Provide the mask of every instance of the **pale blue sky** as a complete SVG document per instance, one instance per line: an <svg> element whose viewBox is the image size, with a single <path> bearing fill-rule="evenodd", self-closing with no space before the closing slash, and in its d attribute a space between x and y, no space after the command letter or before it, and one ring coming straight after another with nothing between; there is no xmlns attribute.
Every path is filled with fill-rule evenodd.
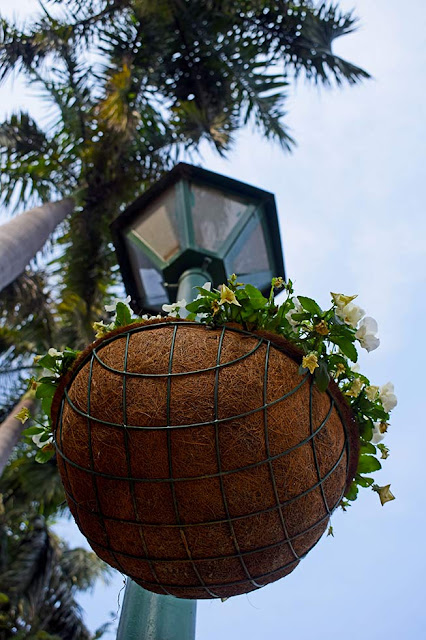
<svg viewBox="0 0 426 640"><path fill-rule="evenodd" d="M376 495L366 489L349 511L333 516L334 538L324 538L290 576L255 593L221 602L201 602L198 607L197 640L278 638L344 640L416 640L426 637L424 532L426 525L423 471L426 447L423 400L424 372L426 357L424 344L426 259L425 172L426 115L425 110L426 6L423 0L402 3L395 0L340 2L344 8L354 7L361 20L360 30L336 43L336 52L367 69L375 78L358 87L323 92L301 82L291 90L287 121L299 145L291 156L248 132L241 135L234 151L225 162L205 149L201 165L276 193L287 272L296 283L297 291L327 305L330 290L359 295L359 304L379 322L380 349L362 357L362 367L375 385L393 381L399 400L386 441L392 453L376 480L381 484L391 483L397 499L381 508ZM119 574L107 591L98 586L93 595L82 598L89 623L95 627L117 608L117 594L123 583ZM2 111L28 103L17 82L13 95L4 89L0 92ZM34 0L15 0L14 11L34 6ZM68 536L71 525L60 526Z"/></svg>

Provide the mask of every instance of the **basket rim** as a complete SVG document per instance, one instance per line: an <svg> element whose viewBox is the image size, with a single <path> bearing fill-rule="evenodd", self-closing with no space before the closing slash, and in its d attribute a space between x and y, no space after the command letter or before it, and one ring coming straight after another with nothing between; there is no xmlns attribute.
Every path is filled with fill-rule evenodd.
<svg viewBox="0 0 426 640"><path fill-rule="evenodd" d="M237 323L229 323L216 327L212 327L196 321L189 321L183 318L165 317L138 321L115 329L88 345L79 355L68 372L61 378L53 398L51 410L52 432L56 432L58 419L63 395L66 388L90 358L93 351L103 344L107 343L128 332L130 328L135 331L156 325L163 325L180 323L203 330L214 331L223 330L223 326L231 332L245 336L262 338L283 353L300 365L304 354L299 348L284 337L266 330L247 330ZM356 474L360 452L359 428L348 402L334 380L330 379L329 386L325 392L331 396L335 403L340 418L346 431L347 443L347 480L344 493L346 493Z"/></svg>

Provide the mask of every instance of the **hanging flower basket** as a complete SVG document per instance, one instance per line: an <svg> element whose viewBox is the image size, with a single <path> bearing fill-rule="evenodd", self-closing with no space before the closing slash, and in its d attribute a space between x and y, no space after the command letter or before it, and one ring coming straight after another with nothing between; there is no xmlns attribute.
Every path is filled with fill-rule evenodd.
<svg viewBox="0 0 426 640"><path fill-rule="evenodd" d="M301 376L302 353L283 338L267 332L251 332L227 325L217 328L173 318L132 324L107 334L86 349L60 384L53 401L52 416L58 464L70 508L82 533L100 557L150 591L187 598L223 598L255 590L290 573L321 537L332 514L355 476L359 455L359 431L344 396L332 380L325 392L318 391L308 370Z"/></svg>
<svg viewBox="0 0 426 640"><path fill-rule="evenodd" d="M81 530L100 557L151 591L187 598L223 598L254 590L290 573L321 537L336 506L344 508L357 498L359 487L377 491L382 505L394 499L389 485L378 486L372 477L390 453L382 441L389 426L390 413L398 403L391 382L376 387L357 369L357 344L371 352L379 346L376 321L353 303L355 297L333 292L331 308L323 310L311 297L293 296L293 284L274 277L268 299L252 285L239 283L233 274L227 283L212 291L210 283L198 288L199 294L190 304L183 300L162 307L170 316L133 318L127 300L104 307L116 315L110 323L94 322L97 340L81 354L68 348L35 357L43 375L31 383L46 418L32 416L35 424L24 430L24 437L35 440L41 448L34 459L43 463L56 453L68 503ZM277 306L274 291L282 288L288 297ZM27 408L15 416L24 423L30 416ZM183 322L180 312L190 313Z"/></svg>

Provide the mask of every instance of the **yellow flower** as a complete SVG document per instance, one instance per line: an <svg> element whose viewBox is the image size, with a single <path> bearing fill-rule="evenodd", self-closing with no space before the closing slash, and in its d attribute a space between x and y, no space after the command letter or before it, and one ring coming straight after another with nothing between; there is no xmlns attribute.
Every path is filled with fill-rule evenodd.
<svg viewBox="0 0 426 640"><path fill-rule="evenodd" d="M363 384L363 383L360 378L355 378L352 383L350 388L346 391L346 395L351 396L355 398L360 394Z"/></svg>
<svg viewBox="0 0 426 640"><path fill-rule="evenodd" d="M218 301L217 300L213 300L211 303L211 307L213 311L213 316L217 314L220 310L220 305Z"/></svg>
<svg viewBox="0 0 426 640"><path fill-rule="evenodd" d="M382 506L387 502L395 499L395 496L391 493L390 488L390 484L385 486L381 487L377 485L373 485L372 488L374 491L378 493Z"/></svg>
<svg viewBox="0 0 426 640"><path fill-rule="evenodd" d="M329 331L329 329L327 323L323 320L321 320L321 321L314 325L314 330L319 334L324 336L328 335Z"/></svg>
<svg viewBox="0 0 426 640"><path fill-rule="evenodd" d="M344 295L339 293L335 293L331 292L331 295L333 300L337 307L341 309L344 307L357 297L359 297L357 295L349 296Z"/></svg>
<svg viewBox="0 0 426 640"><path fill-rule="evenodd" d="M239 306L241 306L236 297L234 292L229 288L225 285L223 284L220 288L221 293L221 297L219 301L219 305L223 305L224 303L233 304Z"/></svg>
<svg viewBox="0 0 426 640"><path fill-rule="evenodd" d="M283 278L281 277L274 277L272 280L272 285L273 287L278 289L284 287L285 283Z"/></svg>
<svg viewBox="0 0 426 640"><path fill-rule="evenodd" d="M103 323L103 321L99 321L101 322L94 322L93 325L93 329L96 331L95 338L96 339L103 337L110 330L108 326Z"/></svg>
<svg viewBox="0 0 426 640"><path fill-rule="evenodd" d="M309 353L308 355L303 357L302 363L302 367L305 368L309 369L310 373L313 374L315 369L319 367L317 355L314 353Z"/></svg>
<svg viewBox="0 0 426 640"><path fill-rule="evenodd" d="M377 398L379 392L379 388L378 386L370 385L365 388L365 394L368 400L374 402Z"/></svg>
<svg viewBox="0 0 426 640"><path fill-rule="evenodd" d="M346 372L346 368L344 364L340 363L339 362L336 366L336 368L335 377L338 378L344 373Z"/></svg>
<svg viewBox="0 0 426 640"><path fill-rule="evenodd" d="M41 359L44 356L40 355L36 355L34 358L33 362L34 364L38 364L38 363Z"/></svg>
<svg viewBox="0 0 426 640"><path fill-rule="evenodd" d="M28 408L27 407L23 407L14 417L18 420L23 424L30 418L30 412Z"/></svg>

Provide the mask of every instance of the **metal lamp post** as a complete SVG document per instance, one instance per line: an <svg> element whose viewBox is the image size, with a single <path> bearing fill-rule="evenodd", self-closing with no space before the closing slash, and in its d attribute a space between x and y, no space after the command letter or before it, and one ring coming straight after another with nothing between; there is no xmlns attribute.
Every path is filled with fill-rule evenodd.
<svg viewBox="0 0 426 640"><path fill-rule="evenodd" d="M237 277L256 286L265 293L269 293L271 277L285 274L275 200L273 194L229 178L181 162L118 216L110 226L124 283L134 311L138 314L159 312L163 304L185 299L189 302L197 295L196 287L210 281L215 287L226 281L229 275L235 273ZM129 580L126 589L117 640L193 640L195 636L196 601L151 593Z"/></svg>

